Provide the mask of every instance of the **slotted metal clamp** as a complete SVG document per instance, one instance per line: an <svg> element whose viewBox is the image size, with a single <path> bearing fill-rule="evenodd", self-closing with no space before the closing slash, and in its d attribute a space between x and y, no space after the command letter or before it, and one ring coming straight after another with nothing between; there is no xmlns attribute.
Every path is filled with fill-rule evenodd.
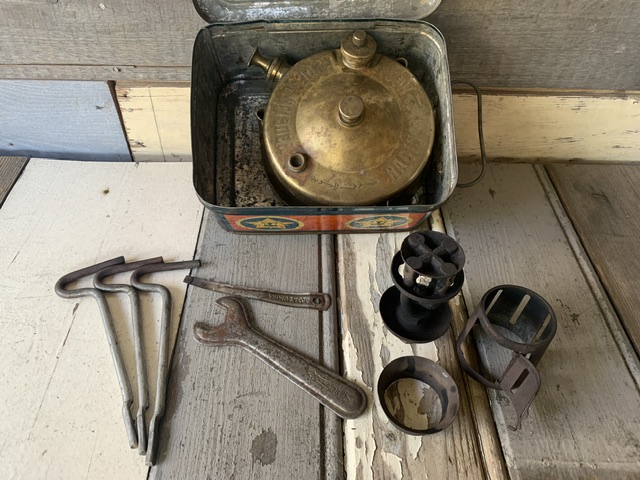
<svg viewBox="0 0 640 480"><path fill-rule="evenodd" d="M487 291L469 318L467 324L457 339L456 350L463 371L474 379L487 387L502 391L511 401L516 411L517 418L516 427L508 426L513 430L518 430L521 426L521 422L527 417L529 408L540 388L541 379L536 367L556 333L557 323L556 316L548 302L536 293L524 287L513 285L501 285ZM502 373L495 378L489 378L473 368L463 354L462 346L476 325L482 330L477 332L476 339L479 345L485 342L492 342L512 352L512 357Z"/></svg>

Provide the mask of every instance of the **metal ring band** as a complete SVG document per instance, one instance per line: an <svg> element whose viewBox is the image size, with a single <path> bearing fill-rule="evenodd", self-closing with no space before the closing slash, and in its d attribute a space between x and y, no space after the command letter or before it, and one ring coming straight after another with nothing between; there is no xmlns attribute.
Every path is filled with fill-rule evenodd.
<svg viewBox="0 0 640 480"><path fill-rule="evenodd" d="M424 435L436 433L446 428L453 422L459 407L459 392L455 382L445 369L427 358L414 356L407 356L394 359L383 370L378 380L377 392L381 407L391 422L400 430L411 435ZM394 383L405 378L421 381L432 388L438 394L442 407L441 418L427 429L416 429L403 424L392 414L387 405L384 396L388 388Z"/></svg>

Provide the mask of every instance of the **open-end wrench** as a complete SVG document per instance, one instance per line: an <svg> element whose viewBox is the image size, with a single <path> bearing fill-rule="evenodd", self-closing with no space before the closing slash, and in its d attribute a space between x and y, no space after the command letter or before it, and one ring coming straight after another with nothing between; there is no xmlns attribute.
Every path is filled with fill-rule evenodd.
<svg viewBox="0 0 640 480"><path fill-rule="evenodd" d="M322 293L291 293L240 286L205 280L200 278L190 276L186 276L184 282L194 286L206 289L227 295L237 295L279 305L301 308L307 308L327 311L331 304L331 298L328 294Z"/></svg>
<svg viewBox="0 0 640 480"><path fill-rule="evenodd" d="M194 338L205 345L234 345L244 348L308 393L339 416L346 419L358 417L367 407L367 396L360 387L314 362L266 337L253 328L244 303L239 297L222 297L216 302L227 310L225 321L221 325L211 326L199 322L194 325Z"/></svg>
<svg viewBox="0 0 640 480"><path fill-rule="evenodd" d="M138 408L136 421L137 425L138 450L140 455L145 455L147 446L145 413L149 405L149 393L147 380L141 317L138 292L133 286L125 284L108 284L103 281L107 277L121 273L132 271L144 265L162 263L162 256L130 263L116 265L105 268L96 273L93 279L93 286L104 292L117 293L127 293L131 305L132 327L136 360L136 368L138 392Z"/></svg>
<svg viewBox="0 0 640 480"><path fill-rule="evenodd" d="M140 280L142 276L151 273L195 268L200 266L200 260L146 265L135 270L131 276L131 284L136 288L143 291L156 293L161 296L162 304L158 358L158 371L153 415L150 423L146 459L146 464L150 466L154 465L157 453L159 434L159 423L165 412L165 401L168 371L170 322L172 305L171 294L165 286L157 284L144 283Z"/></svg>
<svg viewBox="0 0 640 480"><path fill-rule="evenodd" d="M103 323L120 388L123 402L122 411L130 447L135 448L137 444L136 431L130 409L133 402L133 395L120 349L118 343L109 308L104 294L96 288L81 288L73 290L66 290L67 285L80 279L95 274L105 268L124 263L124 257L120 256L116 258L91 266L69 273L60 278L55 286L55 291L58 296L68 299L90 296L96 300L102 316Z"/></svg>

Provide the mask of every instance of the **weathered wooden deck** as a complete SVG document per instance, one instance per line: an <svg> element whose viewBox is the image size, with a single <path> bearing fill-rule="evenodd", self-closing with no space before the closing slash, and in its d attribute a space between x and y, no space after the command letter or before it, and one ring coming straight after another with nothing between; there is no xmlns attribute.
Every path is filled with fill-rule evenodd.
<svg viewBox="0 0 640 480"><path fill-rule="evenodd" d="M0 400L5 416L0 428L0 477L5 478L316 478L638 478L640 474L640 367L631 339L637 343L640 324L633 308L640 235L639 197L634 182L640 166L494 165L478 187L456 191L431 224L457 238L467 254L464 293L451 303L455 312L453 328L434 344L404 345L386 331L377 312L379 296L390 285L389 262L406 234L291 236L238 236L223 231L197 201L190 187L190 164L107 164L30 160L0 209L0 321L3 325ZM344 422L246 352L229 347L206 347L194 342L192 328L194 321L221 322L223 311L213 302L220 295L197 289L184 290L181 272L161 277L175 295L173 327L177 331L158 466L148 470L136 452L128 449L120 411L121 399L97 309L90 300L67 301L54 296L53 283L65 272L120 254L132 260L163 254L169 260L200 258L203 266L193 274L227 282L289 290L321 290L332 295L335 307L326 314L249 302L259 330L360 384L369 393L369 407L362 417ZM488 288L511 282L533 289L550 302L558 317L558 332L539 366L543 384L521 431L508 431L514 414L508 402L461 374L453 347L467 314ZM392 359L409 353L429 357L450 370L462 394L461 410L452 427L439 434L422 437L407 436L388 423L372 393L381 369ZM134 372L126 309L114 302L127 361ZM145 326L155 332L158 304L147 303ZM12 185L21 168L14 162L0 185ZM407 412L422 393L415 397L399 397ZM149 333L146 346L152 356L157 340ZM479 362L489 367L493 359L480 356Z"/></svg>

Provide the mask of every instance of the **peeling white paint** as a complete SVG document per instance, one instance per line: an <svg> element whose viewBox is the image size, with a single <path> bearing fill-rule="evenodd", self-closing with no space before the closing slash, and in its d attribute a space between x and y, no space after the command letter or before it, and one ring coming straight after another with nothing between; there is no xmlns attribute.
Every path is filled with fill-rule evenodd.
<svg viewBox="0 0 640 480"><path fill-rule="evenodd" d="M402 461L401 457L391 453L383 452L383 457L385 462L389 469L389 470L393 472L395 478L399 479L403 478L402 465Z"/></svg>
<svg viewBox="0 0 640 480"><path fill-rule="evenodd" d="M393 285L390 272L391 259L398 250L407 233L392 234L346 235L338 237L338 256L342 275L352 275L359 280L348 292L341 291L342 311L344 365L346 377L363 385L363 379L369 377L375 384L364 386L370 394L370 408L359 418L345 421L345 467L348 478L356 478L359 465L361 478L372 479L380 475L375 462L383 462L387 473L392 472L399 479L403 473L403 462L416 460L423 442L422 437L404 434L394 427L383 412L375 392L378 377L387 363L396 358L408 355L417 355L437 361L438 354L434 344L408 345L397 338L386 329L378 312L377 302L386 289ZM358 328L358 334L367 331L369 352L358 352L351 331L363 322L367 322L367 328ZM363 374L357 367L359 363L369 373ZM359 318L350 318L356 311ZM382 437L390 434L392 440ZM361 363L370 360L372 365ZM341 289L346 289L341 281Z"/></svg>

